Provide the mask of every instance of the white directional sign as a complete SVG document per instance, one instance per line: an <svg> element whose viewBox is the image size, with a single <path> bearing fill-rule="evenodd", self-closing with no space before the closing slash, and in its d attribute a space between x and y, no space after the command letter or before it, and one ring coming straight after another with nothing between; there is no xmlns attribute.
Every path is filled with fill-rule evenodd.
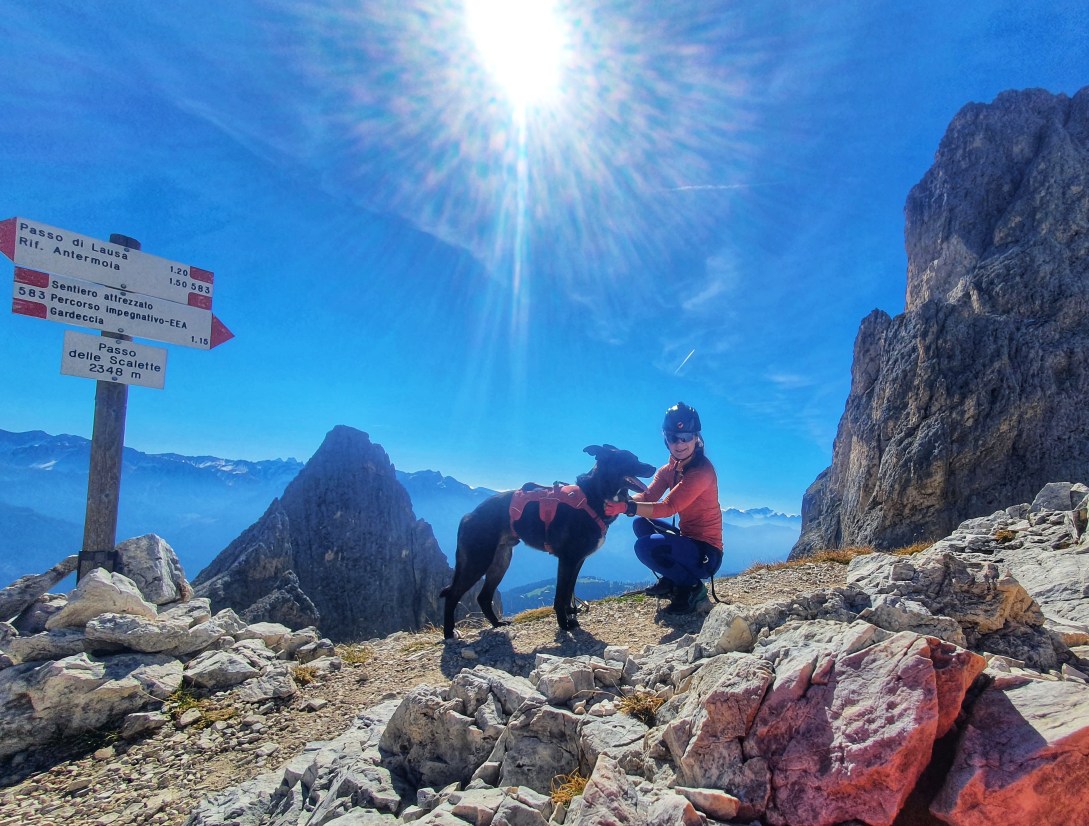
<svg viewBox="0 0 1089 826"><path fill-rule="evenodd" d="M26 219L16 217L0 221L0 251L20 267L72 277L132 292L140 293L211 310L214 274L200 268L172 261L119 245L85 236Z"/></svg>
<svg viewBox="0 0 1089 826"><path fill-rule="evenodd" d="M59 275L52 275L15 267L12 312L53 321L203 349L210 349L234 336L209 310L137 293L129 293L99 284Z"/></svg>
<svg viewBox="0 0 1089 826"><path fill-rule="evenodd" d="M64 335L64 346L61 368L62 374L118 383L163 389L165 381L167 350L139 343L67 330Z"/></svg>

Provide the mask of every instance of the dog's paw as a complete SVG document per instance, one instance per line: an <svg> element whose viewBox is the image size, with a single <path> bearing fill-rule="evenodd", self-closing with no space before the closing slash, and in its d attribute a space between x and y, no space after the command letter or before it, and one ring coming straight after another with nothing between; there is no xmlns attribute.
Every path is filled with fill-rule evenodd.
<svg viewBox="0 0 1089 826"><path fill-rule="evenodd" d="M497 627L501 627L513 625L511 620L502 619L504 620L499 620L496 624Z"/></svg>

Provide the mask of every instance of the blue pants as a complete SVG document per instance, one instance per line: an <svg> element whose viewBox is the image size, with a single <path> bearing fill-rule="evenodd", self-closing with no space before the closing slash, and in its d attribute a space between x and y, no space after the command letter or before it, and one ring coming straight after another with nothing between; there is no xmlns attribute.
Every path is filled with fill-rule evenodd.
<svg viewBox="0 0 1089 826"><path fill-rule="evenodd" d="M713 575L718 569L722 560L722 551L707 543L680 535L674 527L665 521L636 516L633 521L633 529L637 539L634 546L635 555L645 565L661 577L666 577L678 585L692 586Z"/></svg>

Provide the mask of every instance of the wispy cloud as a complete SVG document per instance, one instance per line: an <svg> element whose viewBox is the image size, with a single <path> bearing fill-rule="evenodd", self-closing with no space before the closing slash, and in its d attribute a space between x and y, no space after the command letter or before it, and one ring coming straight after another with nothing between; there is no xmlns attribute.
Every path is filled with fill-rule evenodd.
<svg viewBox="0 0 1089 826"><path fill-rule="evenodd" d="M720 191L750 188L759 184L694 184L692 185L683 185L676 187L672 187L666 190L672 192L705 191Z"/></svg>
<svg viewBox="0 0 1089 826"><path fill-rule="evenodd" d="M783 390L791 390L804 388L813 386L816 382L812 377L803 374L779 372L770 372L766 374L765 378L777 388Z"/></svg>

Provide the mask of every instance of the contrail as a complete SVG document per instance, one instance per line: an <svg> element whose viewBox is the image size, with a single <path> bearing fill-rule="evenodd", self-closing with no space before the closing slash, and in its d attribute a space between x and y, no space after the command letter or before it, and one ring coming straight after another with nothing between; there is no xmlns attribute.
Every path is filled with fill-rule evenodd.
<svg viewBox="0 0 1089 826"><path fill-rule="evenodd" d="M696 349L692 349L689 353L676 369L674 370L675 376L681 370L694 353Z"/></svg>

